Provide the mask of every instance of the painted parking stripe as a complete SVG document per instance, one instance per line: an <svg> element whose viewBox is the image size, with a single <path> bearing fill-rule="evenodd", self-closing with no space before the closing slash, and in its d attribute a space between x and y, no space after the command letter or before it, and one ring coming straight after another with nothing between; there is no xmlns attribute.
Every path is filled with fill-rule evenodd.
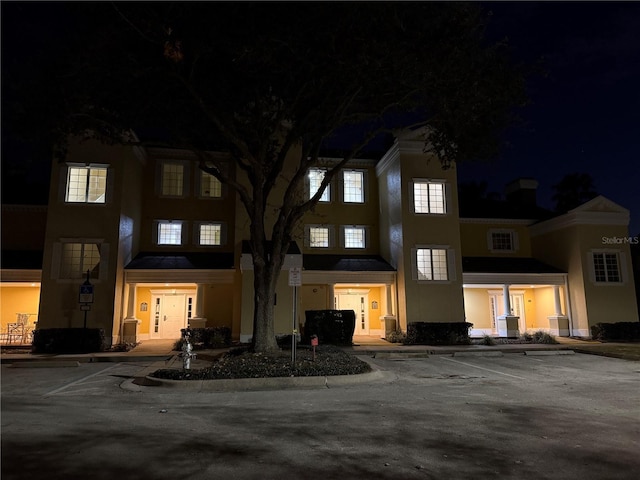
<svg viewBox="0 0 640 480"><path fill-rule="evenodd" d="M116 364L94 373L86 376L82 378L63 386L58 388L43 395L44 397L56 394L57 393L68 388L81 383L88 379L102 374L107 371L122 365L120 362Z"/></svg>
<svg viewBox="0 0 640 480"><path fill-rule="evenodd" d="M458 361L451 358L443 357L439 357L443 360L444 360L452 362L471 367L483 370L497 374L506 376L523 380L527 380L523 377L522 377L502 372L471 364L464 362Z"/></svg>

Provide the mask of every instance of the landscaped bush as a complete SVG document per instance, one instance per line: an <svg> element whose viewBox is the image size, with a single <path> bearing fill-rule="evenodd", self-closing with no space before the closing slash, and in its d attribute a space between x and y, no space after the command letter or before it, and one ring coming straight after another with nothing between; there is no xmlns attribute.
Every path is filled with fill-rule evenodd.
<svg viewBox="0 0 640 480"><path fill-rule="evenodd" d="M469 330L474 324L466 322L414 322L407 325L407 332L405 344L414 345L457 345L470 343Z"/></svg>
<svg viewBox="0 0 640 480"><path fill-rule="evenodd" d="M640 322L619 322L615 323L601 323L591 326L591 335L594 340L605 341L640 341Z"/></svg>
<svg viewBox="0 0 640 480"><path fill-rule="evenodd" d="M189 330L190 334L190 342L194 349L204 349L223 348L231 345L231 329L227 327L207 327L205 328L198 328L182 329L181 331L183 338L186 331ZM176 349L180 350L182 346L182 338L176 345Z"/></svg>
<svg viewBox="0 0 640 480"><path fill-rule="evenodd" d="M401 331L402 330L396 329L386 334L385 340L391 343L404 343L406 339L406 334Z"/></svg>
<svg viewBox="0 0 640 480"><path fill-rule="evenodd" d="M306 319L302 343L310 344L311 335L317 335L320 344L343 345L352 345L355 326L355 312L352 310L310 310L305 312Z"/></svg>
<svg viewBox="0 0 640 480"><path fill-rule="evenodd" d="M54 353L58 354L67 353L87 353L103 351L105 348L105 337L103 329L93 328L53 328L49 329L39 329L34 331L32 346L32 353Z"/></svg>

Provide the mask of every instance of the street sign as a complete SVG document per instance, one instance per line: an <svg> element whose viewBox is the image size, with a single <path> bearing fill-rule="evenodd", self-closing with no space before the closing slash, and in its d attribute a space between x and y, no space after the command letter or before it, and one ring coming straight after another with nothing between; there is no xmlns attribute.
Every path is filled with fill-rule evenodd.
<svg viewBox="0 0 640 480"><path fill-rule="evenodd" d="M79 298L79 303L86 304L93 303L93 284L84 284L80 285Z"/></svg>
<svg viewBox="0 0 640 480"><path fill-rule="evenodd" d="M301 268L299 267L294 267L289 269L289 286L295 286L293 287L302 286Z"/></svg>

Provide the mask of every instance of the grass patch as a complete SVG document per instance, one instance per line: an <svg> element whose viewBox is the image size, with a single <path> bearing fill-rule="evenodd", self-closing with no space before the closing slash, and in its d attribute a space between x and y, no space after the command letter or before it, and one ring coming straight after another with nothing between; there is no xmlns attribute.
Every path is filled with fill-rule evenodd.
<svg viewBox="0 0 640 480"><path fill-rule="evenodd" d="M160 369L150 375L157 378L180 380L225 379L286 377L348 375L364 373L371 371L371 367L366 363L347 353L337 347L329 345L324 345L316 348L316 357L314 361L311 349L298 347L295 366L291 364L291 351L284 351L268 354L252 353L246 348L239 348L229 351L209 367L202 369L185 371L174 369Z"/></svg>

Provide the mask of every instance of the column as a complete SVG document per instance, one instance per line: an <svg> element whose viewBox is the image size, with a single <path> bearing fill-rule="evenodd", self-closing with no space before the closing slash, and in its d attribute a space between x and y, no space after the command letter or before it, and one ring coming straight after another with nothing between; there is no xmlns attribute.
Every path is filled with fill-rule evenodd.
<svg viewBox="0 0 640 480"><path fill-rule="evenodd" d="M380 318L382 330L381 334L381 338L386 338L388 334L393 332L398 329L397 319L394 313L395 309L393 298L393 284L385 284L385 303L384 307L385 309L384 314Z"/></svg>
<svg viewBox="0 0 640 480"><path fill-rule="evenodd" d="M196 288L195 305L194 315L189 321L189 326L192 328L205 328L207 319L204 316L204 300L205 284L196 284Z"/></svg>
<svg viewBox="0 0 640 480"><path fill-rule="evenodd" d="M129 283L127 291L127 307L125 320L135 319L135 309L137 297L137 284L133 283Z"/></svg>
<svg viewBox="0 0 640 480"><path fill-rule="evenodd" d="M497 325L498 335L501 337L518 337L519 335L518 325L519 317L511 315L511 310L509 288L509 284L503 284L503 309L504 313L497 318Z"/></svg>
<svg viewBox="0 0 640 480"><path fill-rule="evenodd" d="M570 336L569 325L569 321L568 317L562 313L562 309L560 293L560 285L553 285L554 293L555 314L547 317L549 321L549 330L552 335L561 336Z"/></svg>
<svg viewBox="0 0 640 480"><path fill-rule="evenodd" d="M126 316L123 321L122 328L122 338L121 343L137 343L137 333L138 325L142 322L135 317L137 301L137 284L133 283L129 283L126 292Z"/></svg>
<svg viewBox="0 0 640 480"><path fill-rule="evenodd" d="M335 284L329 284L327 285L328 305L328 309L332 310L335 309Z"/></svg>

